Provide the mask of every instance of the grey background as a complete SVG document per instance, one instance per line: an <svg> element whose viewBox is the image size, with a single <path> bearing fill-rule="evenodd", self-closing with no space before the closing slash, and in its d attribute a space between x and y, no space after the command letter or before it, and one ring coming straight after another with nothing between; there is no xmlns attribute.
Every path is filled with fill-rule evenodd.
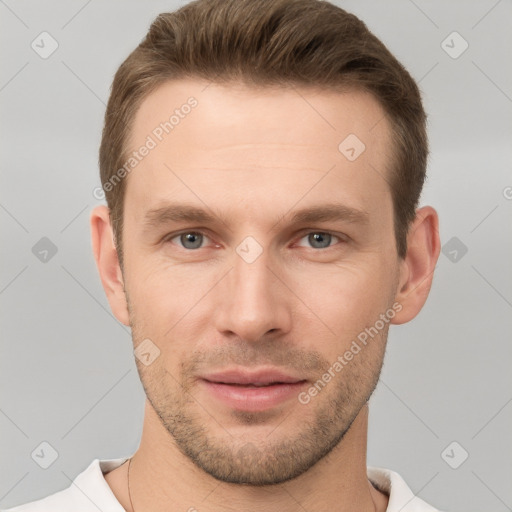
<svg viewBox="0 0 512 512"><path fill-rule="evenodd" d="M89 211L100 202L91 193L99 184L97 154L105 105L114 71L144 35L154 16L182 5L171 1L70 1L0 0L2 62L0 71L1 155L0 219L2 228L2 262L0 270L1 331L0 474L0 505L3 509L62 489L95 458L126 457L137 448L142 426L144 394L133 361L130 332L112 316L92 258L89 230ZM456 512L512 510L512 374L511 370L512 293L510 220L512 204L511 146L512 124L511 1L353 1L336 3L361 17L420 82L429 116L431 149L430 176L421 204L432 204L440 213L442 245L455 238L440 257L431 295L422 313L410 324L392 328L381 382L371 401L368 464L391 468L402 475L416 494L437 507ZM48 59L42 59L30 46L42 31L48 31L60 46ZM38 466L30 455L45 440L58 451L58 459L46 470ZM451 469L440 454L455 440L470 456L458 469ZM456 59L447 54L441 43L455 30L470 44L467 50ZM31 250L44 236L51 240L58 252L43 263ZM449 452L451 463L461 461L462 448ZM452 52L462 49L461 40L447 39Z"/></svg>

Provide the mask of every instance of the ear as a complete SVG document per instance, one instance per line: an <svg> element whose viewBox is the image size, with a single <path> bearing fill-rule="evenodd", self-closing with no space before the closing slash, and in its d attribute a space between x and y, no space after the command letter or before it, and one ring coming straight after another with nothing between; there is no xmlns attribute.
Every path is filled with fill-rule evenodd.
<svg viewBox="0 0 512 512"><path fill-rule="evenodd" d="M124 287L124 283L117 252L114 241L113 230L110 221L109 209L106 206L102 205L94 208L90 217L90 222L93 253L100 276L102 284L107 296L112 312L119 321L125 325L129 325L129 316Z"/></svg>
<svg viewBox="0 0 512 512"><path fill-rule="evenodd" d="M439 225L437 212L431 207L427 206L416 210L416 217L409 230L407 240L407 253L400 265L399 282L395 299L403 308L396 314L391 323L400 324L410 321L420 312L429 294L433 278L433 274L440 252Z"/></svg>

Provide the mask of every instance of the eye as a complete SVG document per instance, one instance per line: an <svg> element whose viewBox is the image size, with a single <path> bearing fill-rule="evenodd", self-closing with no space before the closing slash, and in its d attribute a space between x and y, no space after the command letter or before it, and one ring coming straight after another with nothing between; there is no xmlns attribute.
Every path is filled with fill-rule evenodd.
<svg viewBox="0 0 512 512"><path fill-rule="evenodd" d="M205 239L209 240L207 236L200 232L192 231L189 231L169 237L166 241L170 242L176 239L180 242L177 244L184 248L192 250L201 248L202 243Z"/></svg>
<svg viewBox="0 0 512 512"><path fill-rule="evenodd" d="M341 238L337 236L327 232L313 231L301 238L301 240L307 239L307 242L311 245L309 246L317 249L321 249L330 248L333 238L341 241ZM301 245L300 243L297 245Z"/></svg>

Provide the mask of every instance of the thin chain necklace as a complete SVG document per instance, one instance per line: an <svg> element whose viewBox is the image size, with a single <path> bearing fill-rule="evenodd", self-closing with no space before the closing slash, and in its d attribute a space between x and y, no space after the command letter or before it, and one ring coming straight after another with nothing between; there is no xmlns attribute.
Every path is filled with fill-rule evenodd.
<svg viewBox="0 0 512 512"><path fill-rule="evenodd" d="M128 464L128 478L127 476L128 484L128 491L131 509L131 512L135 512L132 501L131 493L130 488L130 472L131 462L132 458L130 458ZM372 495L372 500L374 507L375 512L377 509L376 503L374 501Z"/></svg>
<svg viewBox="0 0 512 512"><path fill-rule="evenodd" d="M130 458L128 464L128 479L127 477L128 483L128 491L131 509L131 512L135 512L134 509L132 501L130 486L130 470L131 462L132 458Z"/></svg>

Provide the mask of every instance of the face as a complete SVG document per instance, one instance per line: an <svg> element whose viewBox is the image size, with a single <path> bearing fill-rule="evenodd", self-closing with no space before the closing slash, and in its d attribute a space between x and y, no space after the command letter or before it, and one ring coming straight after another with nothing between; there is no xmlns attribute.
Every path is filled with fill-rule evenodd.
<svg viewBox="0 0 512 512"><path fill-rule="evenodd" d="M159 355L147 366L137 359L138 370L149 402L179 449L203 470L221 481L259 485L283 482L306 471L337 446L374 390L382 365L389 321L393 311L399 273L393 226L393 209L388 180L391 157L390 128L375 98L362 92L337 93L310 89L251 89L238 85L221 86L189 80L164 84L146 99L136 115L129 147L153 146L126 178L123 238L125 288L135 348L143 342ZM172 127L161 125L178 108Z"/></svg>

